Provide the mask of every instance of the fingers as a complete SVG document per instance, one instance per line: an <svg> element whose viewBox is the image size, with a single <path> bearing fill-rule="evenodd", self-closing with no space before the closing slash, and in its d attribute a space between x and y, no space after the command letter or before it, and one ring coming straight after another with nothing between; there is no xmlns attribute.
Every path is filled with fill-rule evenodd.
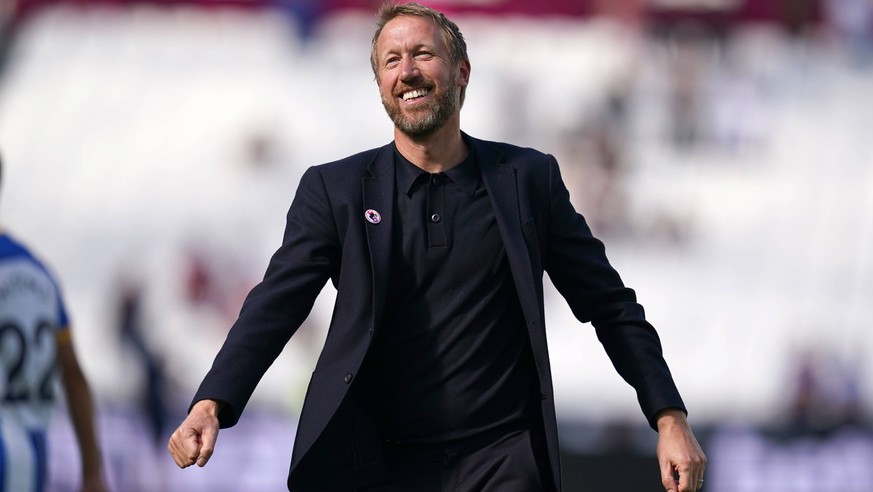
<svg viewBox="0 0 873 492"><path fill-rule="evenodd" d="M204 467L213 454L218 432L218 425L193 426L186 420L172 435L168 443L167 449L179 468L186 468L196 463L200 467Z"/></svg>
<svg viewBox="0 0 873 492"><path fill-rule="evenodd" d="M698 444L697 448L698 452L696 454L691 460L688 473L687 474L689 482L688 485L688 490L694 492L698 491L703 487L705 470L707 462L706 458Z"/></svg>
<svg viewBox="0 0 873 492"><path fill-rule="evenodd" d="M696 492L696 482L691 471L687 468L679 471L678 492Z"/></svg>
<svg viewBox="0 0 873 492"><path fill-rule="evenodd" d="M672 420L667 416L659 421L659 435L657 453L661 470L662 485L667 492L696 492L701 488L706 464L706 458L689 427L684 419ZM678 482L674 477L678 474Z"/></svg>
<svg viewBox="0 0 873 492"><path fill-rule="evenodd" d="M661 482L666 492L696 492L702 489L705 466L705 461L699 461L689 465L676 467L671 461L660 461L661 475Z"/></svg>
<svg viewBox="0 0 873 492"><path fill-rule="evenodd" d="M680 468L678 474L679 479L676 483L677 488L676 489L677 492L698 492L703 486L704 467L700 464L694 464L696 465Z"/></svg>
<svg viewBox="0 0 873 492"><path fill-rule="evenodd" d="M196 432L192 429L184 427L184 422L172 435L168 443L168 450L177 465L181 468L185 468L192 465L200 456L200 439Z"/></svg>
<svg viewBox="0 0 873 492"><path fill-rule="evenodd" d="M694 487L693 490L698 491L702 489L704 481L704 466L699 466L695 474L693 474L691 483Z"/></svg>
<svg viewBox="0 0 873 492"><path fill-rule="evenodd" d="M674 473L672 465L668 462L664 462L660 462L661 472L661 481L662 485L667 492L676 492L677 482L674 477Z"/></svg>
<svg viewBox="0 0 873 492"><path fill-rule="evenodd" d="M674 476L672 472L673 467L670 467L671 470L669 478L662 472L662 484L668 492L696 492L702 489L704 481L703 476L704 471L702 467L687 468L681 469ZM678 475L678 481L673 477Z"/></svg>
<svg viewBox="0 0 873 492"><path fill-rule="evenodd" d="M212 455L217 438L217 428L209 427L204 428L200 437L200 442L199 455L196 459L196 462L199 467L204 467Z"/></svg>
<svg viewBox="0 0 873 492"><path fill-rule="evenodd" d="M200 467L205 466L213 453L219 430L219 422L217 416L220 409L217 402L210 400L202 400L193 406L188 416L172 435L168 443L167 448L175 463L181 468L186 468L196 463Z"/></svg>

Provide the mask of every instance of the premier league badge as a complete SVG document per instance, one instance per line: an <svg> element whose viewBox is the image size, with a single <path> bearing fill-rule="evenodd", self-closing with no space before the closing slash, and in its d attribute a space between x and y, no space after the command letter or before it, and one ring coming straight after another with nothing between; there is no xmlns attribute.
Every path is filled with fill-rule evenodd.
<svg viewBox="0 0 873 492"><path fill-rule="evenodd" d="M381 222L381 216L378 211L371 209L365 210L365 217L367 221L373 224L377 224Z"/></svg>

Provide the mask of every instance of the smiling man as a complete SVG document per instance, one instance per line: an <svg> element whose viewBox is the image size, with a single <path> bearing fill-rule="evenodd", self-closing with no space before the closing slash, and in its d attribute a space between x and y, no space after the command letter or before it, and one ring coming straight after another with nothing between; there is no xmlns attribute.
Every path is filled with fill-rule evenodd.
<svg viewBox="0 0 873 492"><path fill-rule="evenodd" d="M380 22L380 33L374 38L371 59L371 63L378 83L383 104L396 128L395 137L399 134L414 139L427 138L442 130L446 136L458 138L460 134L460 108L470 73L470 64L465 53L460 50L450 50L439 31L439 27L432 21L424 17L403 16L393 18L390 27Z"/></svg>
<svg viewBox="0 0 873 492"><path fill-rule="evenodd" d="M382 6L372 44L371 62L384 107L395 125L393 143L306 170L289 211L283 244L273 256L263 281L250 292L238 318L193 400L189 415L170 439L168 448L178 466L205 465L213 453L219 428L234 426L264 372L308 315L315 299L329 278L337 290L336 305L325 344L314 371L299 422L287 485L291 491L526 492L562 490L558 438L544 321L543 276L546 271L581 323L590 321L619 374L635 388L644 415L659 435L657 450L664 490L684 492L701 488L706 460L686 420L685 408L662 354L659 338L635 297L606 259L603 245L573 208L554 157L537 151L473 138L460 130L460 111L472 70L459 27L440 13L416 4Z"/></svg>

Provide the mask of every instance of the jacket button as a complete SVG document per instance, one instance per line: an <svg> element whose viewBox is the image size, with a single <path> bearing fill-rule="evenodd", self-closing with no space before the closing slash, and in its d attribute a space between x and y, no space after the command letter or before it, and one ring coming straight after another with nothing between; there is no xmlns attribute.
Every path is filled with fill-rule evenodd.
<svg viewBox="0 0 873 492"><path fill-rule="evenodd" d="M354 376L350 373L347 373L344 377L344 382L348 384L349 383L352 381L353 377Z"/></svg>

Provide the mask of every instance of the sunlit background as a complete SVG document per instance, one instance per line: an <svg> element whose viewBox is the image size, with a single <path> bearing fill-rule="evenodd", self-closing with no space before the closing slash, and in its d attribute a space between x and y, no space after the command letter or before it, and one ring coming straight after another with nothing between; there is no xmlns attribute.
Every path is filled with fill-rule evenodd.
<svg viewBox="0 0 873 492"><path fill-rule="evenodd" d="M866 0L428 0L456 20L467 37L473 70L461 127L474 136L535 147L557 156L576 205L606 244L611 260L648 310L709 460L706 491L873 491L873 441L871 437L873 280L873 2ZM74 324L76 349L94 391L108 479L116 491L283 491L298 412L330 316L333 292L328 286L310 317L262 381L238 426L221 432L215 456L205 469L177 470L165 450L166 439L181 419L248 291L260 278L283 233L284 216L304 169L391 141L391 125L379 102L368 59L376 2L365 0L0 0L0 145L4 166L0 219L6 228L37 251L60 277ZM616 375L589 326L577 323L551 286L546 303L567 490L659 491L653 430L647 428L632 390ZM79 478L78 453L65 412L59 407L50 437L51 491L74 490Z"/></svg>

